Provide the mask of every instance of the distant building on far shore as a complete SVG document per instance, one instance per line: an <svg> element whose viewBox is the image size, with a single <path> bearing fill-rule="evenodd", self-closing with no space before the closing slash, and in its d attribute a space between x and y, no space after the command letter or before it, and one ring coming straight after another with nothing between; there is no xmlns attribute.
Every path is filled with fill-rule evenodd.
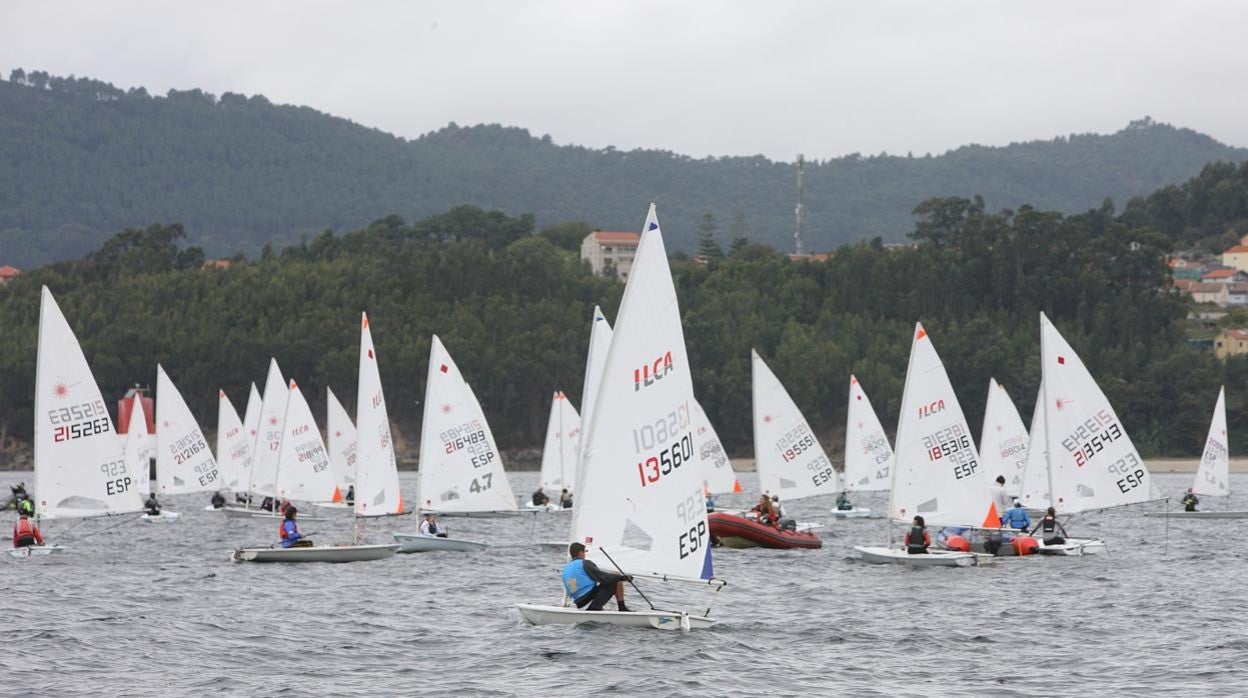
<svg viewBox="0 0 1248 698"><path fill-rule="evenodd" d="M620 280L627 280L636 254L640 238L639 234L632 232L593 231L583 239L580 252L580 259L589 262L594 275L605 276L611 269Z"/></svg>
<svg viewBox="0 0 1248 698"><path fill-rule="evenodd" d="M1240 328L1225 329L1213 339L1213 349L1215 354L1219 359L1248 354L1248 330Z"/></svg>
<svg viewBox="0 0 1248 698"><path fill-rule="evenodd" d="M0 285L6 285L22 274L21 270L10 265L0 266Z"/></svg>

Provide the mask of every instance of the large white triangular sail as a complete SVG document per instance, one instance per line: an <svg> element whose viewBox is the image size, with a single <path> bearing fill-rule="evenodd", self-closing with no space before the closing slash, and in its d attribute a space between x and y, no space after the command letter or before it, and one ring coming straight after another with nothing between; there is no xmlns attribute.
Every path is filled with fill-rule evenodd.
<svg viewBox="0 0 1248 698"><path fill-rule="evenodd" d="M280 498L314 502L328 502L341 501L342 496L338 489L325 445L310 408L296 382L292 379L289 385L287 406L279 451L276 492Z"/></svg>
<svg viewBox="0 0 1248 698"><path fill-rule="evenodd" d="M76 338L50 291L43 286L41 300L34 403L34 455L36 515L43 518L86 517L140 511L143 504L136 485L136 475L127 465L123 448L101 394Z"/></svg>
<svg viewBox="0 0 1248 698"><path fill-rule="evenodd" d="M922 515L928 525L980 526L986 523L999 524L988 515L993 509L985 470L981 465L967 422L940 358L921 323L916 323L896 437L895 478L890 504L890 519L907 523L916 515Z"/></svg>
<svg viewBox="0 0 1248 698"><path fill-rule="evenodd" d="M1045 407L1045 437L1050 475L1052 504L1060 515L1144 502L1155 498L1153 479L1109 402L1081 360L1045 315L1041 313L1042 394Z"/></svg>
<svg viewBox="0 0 1248 698"><path fill-rule="evenodd" d="M589 425L603 373L613 334L612 328L599 307L595 306L591 323L591 333L588 347L585 372L583 382L580 417L581 429L577 447L577 463L573 482L582 482L584 477L584 463L585 433ZM578 500L574 499L574 519L576 504Z"/></svg>
<svg viewBox="0 0 1248 698"><path fill-rule="evenodd" d="M1229 496L1229 454L1225 405L1225 390L1223 386L1219 392L1201 460L1192 489L1195 494L1214 496Z"/></svg>
<svg viewBox="0 0 1248 698"><path fill-rule="evenodd" d="M251 470L249 480L249 492L267 496L276 496L277 471L283 432L283 426L289 398L289 390L275 359L271 359L260 406L255 445L252 450Z"/></svg>
<svg viewBox="0 0 1248 698"><path fill-rule="evenodd" d="M752 379L754 436L756 466L761 492L779 496L783 503L790 500L838 491L839 486L834 469L805 418L778 379L756 352L752 350Z"/></svg>
<svg viewBox="0 0 1248 698"><path fill-rule="evenodd" d="M577 458L577 448L580 442L581 420L571 402L562 391L555 391L552 396L551 409L543 451L540 473L540 488L557 492L565 488L575 490L575 474Z"/></svg>
<svg viewBox="0 0 1248 698"><path fill-rule="evenodd" d="M150 454L152 450L152 439L147 429L146 415L142 405L142 396L136 393L132 401L128 432L123 436L125 459L128 470L135 474L140 493L145 495L150 493Z"/></svg>
<svg viewBox="0 0 1248 698"><path fill-rule="evenodd" d="M357 450L357 430L349 415L331 389L327 387L327 443L331 463L339 489L343 494L355 481Z"/></svg>
<svg viewBox="0 0 1248 698"><path fill-rule="evenodd" d="M423 414L419 468L418 503L421 510L460 513L516 510L517 506L490 428L475 396L436 334L432 339Z"/></svg>
<svg viewBox="0 0 1248 698"><path fill-rule="evenodd" d="M362 315L359 372L359 384L357 393L358 445L357 451L354 510L357 516L381 516L403 513L403 501L397 469L393 441L368 317L366 313Z"/></svg>
<svg viewBox="0 0 1248 698"><path fill-rule="evenodd" d="M241 491L246 489L246 481L243 476L246 469L254 439L249 437L237 412L224 390L219 390L219 402L216 458L222 477L222 486L232 491Z"/></svg>
<svg viewBox="0 0 1248 698"><path fill-rule="evenodd" d="M856 377L851 374L848 400L845 459L845 489L849 491L887 491L891 488L893 451L886 434L865 392Z"/></svg>
<svg viewBox="0 0 1248 698"><path fill-rule="evenodd" d="M157 444L157 484L161 494L184 494L215 490L221 486L220 472L203 432L182 396L161 365L157 364L156 440Z"/></svg>
<svg viewBox="0 0 1248 698"><path fill-rule="evenodd" d="M994 377L990 381L979 449L989 479L995 481L997 476L1004 476L1006 480L1005 488L1008 494L1015 497L1020 496L1023 488L1023 479L1027 465L1028 434L1017 409L1004 387L996 382Z"/></svg>
<svg viewBox="0 0 1248 698"><path fill-rule="evenodd" d="M732 493L742 492L742 488L720 439L709 419L699 402L695 399L691 404L691 414L695 444L695 450L703 473L706 492L711 494Z"/></svg>
<svg viewBox="0 0 1248 698"><path fill-rule="evenodd" d="M704 474L696 465L691 411L694 400L690 370L676 294L653 204L651 206L625 290L582 451L584 479L579 480L572 539L586 544L601 565L612 565L597 552L600 545L628 571L710 578L712 571L703 487Z"/></svg>
<svg viewBox="0 0 1248 698"><path fill-rule="evenodd" d="M1043 509L1049 506L1051 501L1047 453L1045 434L1043 387L1037 395L1029 432L1028 449L1020 496L1021 501L1027 509Z"/></svg>
<svg viewBox="0 0 1248 698"><path fill-rule="evenodd" d="M248 401L243 419L243 427L249 441L247 461L247 470L240 474L240 481L245 484L249 482L251 463L254 459L256 454L255 448L262 411L262 396L253 381L250 385Z"/></svg>

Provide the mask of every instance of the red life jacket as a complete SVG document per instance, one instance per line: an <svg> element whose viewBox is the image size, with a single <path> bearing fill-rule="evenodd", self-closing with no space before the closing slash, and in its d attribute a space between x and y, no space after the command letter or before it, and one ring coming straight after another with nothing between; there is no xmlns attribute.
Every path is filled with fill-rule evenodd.
<svg viewBox="0 0 1248 698"><path fill-rule="evenodd" d="M14 540L15 544L23 538L29 538L38 540L37 530L32 522L28 519L19 518L14 527Z"/></svg>
<svg viewBox="0 0 1248 698"><path fill-rule="evenodd" d="M279 526L279 534L281 540L285 540L288 536L287 530L285 526L286 521L284 519Z"/></svg>

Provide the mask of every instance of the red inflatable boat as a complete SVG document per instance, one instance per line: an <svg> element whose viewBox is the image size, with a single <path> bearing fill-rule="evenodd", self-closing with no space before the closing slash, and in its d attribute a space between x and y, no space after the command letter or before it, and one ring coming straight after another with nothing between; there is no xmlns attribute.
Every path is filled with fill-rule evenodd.
<svg viewBox="0 0 1248 698"><path fill-rule="evenodd" d="M783 531L738 515L721 512L715 512L708 515L708 521L712 538L724 546L734 548L760 547L782 549L796 548L817 549L822 547L822 540L812 532Z"/></svg>

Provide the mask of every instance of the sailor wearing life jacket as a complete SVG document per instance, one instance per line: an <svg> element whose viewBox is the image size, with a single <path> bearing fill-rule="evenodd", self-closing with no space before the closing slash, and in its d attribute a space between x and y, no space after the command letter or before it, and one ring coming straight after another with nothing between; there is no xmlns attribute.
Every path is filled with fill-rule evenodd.
<svg viewBox="0 0 1248 698"><path fill-rule="evenodd" d="M429 537L439 537L444 538L448 537L448 531L437 523L435 513L425 513L425 519L421 524L419 528L419 535Z"/></svg>
<svg viewBox="0 0 1248 698"><path fill-rule="evenodd" d="M29 518L26 512L22 511L18 519L15 523L13 531L13 548L19 548L45 544L37 526Z"/></svg>
<svg viewBox="0 0 1248 698"><path fill-rule="evenodd" d="M313 545L312 541L304 538L298 529L295 519L297 512L297 508L292 505L286 508L283 521L280 527L279 531L282 548L301 547L309 547Z"/></svg>
<svg viewBox="0 0 1248 698"><path fill-rule="evenodd" d="M565 565L562 574L562 580L567 597L573 600L577 608L586 608L590 611L601 611L610 598L615 597L619 612L630 612L624 601L623 583L633 579L630 575L618 575L602 571L594 562L585 559L586 547L577 541L569 546L570 561Z"/></svg>
<svg viewBox="0 0 1248 698"><path fill-rule="evenodd" d="M911 554L924 554L928 553L928 548L931 544L930 536L925 529L925 522L922 516L915 515L912 527L905 535L904 542L907 552Z"/></svg>
<svg viewBox="0 0 1248 698"><path fill-rule="evenodd" d="M1014 499L1012 507L1006 511L1002 518L1003 527L1011 528L1017 530L1025 530L1032 524L1025 510L1018 499Z"/></svg>
<svg viewBox="0 0 1248 698"><path fill-rule="evenodd" d="M1061 524L1057 521L1054 507L1048 507L1045 515L1037 525L1029 532L1033 536L1038 530L1042 532L1042 539L1045 545L1060 545L1066 542L1065 536L1068 535ZM1062 535L1057 535L1059 530Z"/></svg>

